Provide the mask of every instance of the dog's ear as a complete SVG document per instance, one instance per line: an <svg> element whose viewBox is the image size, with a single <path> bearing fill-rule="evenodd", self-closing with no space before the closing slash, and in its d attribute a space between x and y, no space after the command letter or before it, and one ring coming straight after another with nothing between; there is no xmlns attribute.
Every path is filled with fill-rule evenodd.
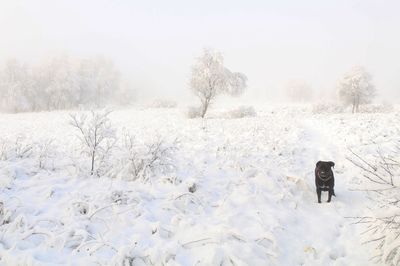
<svg viewBox="0 0 400 266"><path fill-rule="evenodd" d="M335 164L334 162L330 161L329 162L330 166L334 168Z"/></svg>
<svg viewBox="0 0 400 266"><path fill-rule="evenodd" d="M319 161L316 163L316 167L320 167L318 166L323 162Z"/></svg>

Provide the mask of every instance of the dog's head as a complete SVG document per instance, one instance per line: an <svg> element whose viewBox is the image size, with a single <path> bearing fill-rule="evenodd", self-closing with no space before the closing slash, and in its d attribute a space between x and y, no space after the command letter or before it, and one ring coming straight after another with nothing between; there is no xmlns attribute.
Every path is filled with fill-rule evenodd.
<svg viewBox="0 0 400 266"><path fill-rule="evenodd" d="M321 178L326 178L330 176L332 172L331 168L334 167L335 163L331 161L326 162L324 161L318 161L316 165L316 170L318 174Z"/></svg>

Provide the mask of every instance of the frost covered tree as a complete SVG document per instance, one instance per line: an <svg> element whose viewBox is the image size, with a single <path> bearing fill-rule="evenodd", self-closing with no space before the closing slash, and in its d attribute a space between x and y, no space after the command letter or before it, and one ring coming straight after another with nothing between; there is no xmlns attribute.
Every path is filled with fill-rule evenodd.
<svg viewBox="0 0 400 266"><path fill-rule="evenodd" d="M343 104L352 106L352 112L354 113L359 111L359 105L364 104L370 103L376 94L376 89L372 82L372 76L363 67L359 66L355 66L347 73L343 77L338 84L339 97Z"/></svg>
<svg viewBox="0 0 400 266"><path fill-rule="evenodd" d="M37 99L33 99L33 101L38 101L37 105L42 107L39 109L50 110L65 109L77 106L79 101L78 96L79 92L78 79L75 69L76 67L75 62L66 56L57 57L50 60L33 69L34 86L37 93Z"/></svg>
<svg viewBox="0 0 400 266"><path fill-rule="evenodd" d="M0 110L11 112L34 111L65 109L77 107L81 105L89 106L102 107L108 104L113 103L127 104L133 100L132 90L130 86L122 86L120 80L120 76L118 72L111 61L101 57L82 59L63 56L59 56L50 59L33 66L29 66L21 63L16 60L9 60L0 71Z"/></svg>
<svg viewBox="0 0 400 266"><path fill-rule="evenodd" d="M120 81L119 72L115 68L112 62L102 57L95 57L97 58L82 60L78 69L79 87L81 88L80 93L80 102L84 104L91 104L97 107L102 107L112 99L120 90Z"/></svg>
<svg viewBox="0 0 400 266"><path fill-rule="evenodd" d="M285 87L285 91L288 98L289 99L293 102L307 102L311 100L312 100L313 94L313 90L310 84L303 80L299 79L291 79L286 83Z"/></svg>
<svg viewBox="0 0 400 266"><path fill-rule="evenodd" d="M226 94L234 96L239 95L243 92L247 84L247 78L244 74L237 72L232 72L224 66L224 59L221 53L207 49L204 49L202 56L198 57L192 68L192 72L190 82L190 87L193 93L200 99L201 103L200 116L204 117L210 105L218 94Z"/></svg>
<svg viewBox="0 0 400 266"><path fill-rule="evenodd" d="M28 110L31 108L28 97L32 94L30 80L30 74L27 65L21 63L15 59L12 59L7 61L3 69L0 74L0 93L1 97L0 102L0 107L3 111L18 112Z"/></svg>

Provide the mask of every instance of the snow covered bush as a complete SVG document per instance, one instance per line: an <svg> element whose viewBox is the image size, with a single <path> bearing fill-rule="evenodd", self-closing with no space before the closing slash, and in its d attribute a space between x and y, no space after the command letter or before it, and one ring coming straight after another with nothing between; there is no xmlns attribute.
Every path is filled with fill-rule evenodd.
<svg viewBox="0 0 400 266"><path fill-rule="evenodd" d="M187 117L191 119L197 118L201 117L202 113L202 108L196 107L189 107L187 111Z"/></svg>
<svg viewBox="0 0 400 266"><path fill-rule="evenodd" d="M394 106L388 103L384 103L380 104L367 104L360 107L359 112L362 113L389 113L393 111L394 110Z"/></svg>
<svg viewBox="0 0 400 266"><path fill-rule="evenodd" d="M257 115L255 110L254 107L250 106L241 106L237 108L229 111L224 114L223 116L227 118L233 118L231 119L237 118L254 117Z"/></svg>
<svg viewBox="0 0 400 266"><path fill-rule="evenodd" d="M84 112L70 115L71 120L70 123L76 129L78 138L81 144L81 153L87 156L90 161L90 175L95 175L99 176L103 175L110 170L109 162L110 163L109 159L117 141L116 132L112 126L109 117L111 111L108 110L92 111L88 114Z"/></svg>
<svg viewBox="0 0 400 266"><path fill-rule="evenodd" d="M345 110L346 109L342 106L338 105L334 103L318 103L312 105L312 113L317 114L328 114L343 113Z"/></svg>
<svg viewBox="0 0 400 266"><path fill-rule="evenodd" d="M352 113L358 112L361 104L366 104L371 102L376 95L376 91L375 87L372 82L372 77L363 67L359 66L355 66L347 73L344 76L338 83L339 98L343 104L347 106L350 105L352 106Z"/></svg>
<svg viewBox="0 0 400 266"><path fill-rule="evenodd" d="M174 168L173 159L173 155L177 148L176 145L178 143L176 139L169 142L159 137L152 141L147 143L140 141L127 132L123 132L123 138L122 145L120 149L121 153L119 155L119 165L120 169L118 175L122 178L128 180L135 180L139 179L145 182L149 181L152 174L161 172L163 173L167 173Z"/></svg>
<svg viewBox="0 0 400 266"><path fill-rule="evenodd" d="M126 180L135 180L139 179L145 182L149 181L152 174L161 172L165 173L174 168L172 156L176 148L176 140L169 142L159 137L152 141L146 142L139 140L132 135L124 131L120 140L117 136L117 130L112 127L109 117L111 111L105 110L100 111L90 111L89 114L85 113L72 114L70 124L76 129L78 138L81 145L79 149L81 153L87 156L90 163L90 175L114 177L119 177ZM75 160L74 165L79 168L80 162Z"/></svg>
<svg viewBox="0 0 400 266"><path fill-rule="evenodd" d="M384 152L380 149L372 156L365 158L353 152L353 156L349 160L355 165L362 170L365 181L365 190L369 192L372 200L376 205L372 210L370 215L361 217L355 217L357 224L361 224L366 226L364 234L367 239L364 243L375 243L377 253L372 258L378 263L384 263L388 265L400 265L400 245L399 241L400 233L400 141L396 141L392 146L392 150Z"/></svg>
<svg viewBox="0 0 400 266"><path fill-rule="evenodd" d="M0 160L10 160L23 159L32 157L35 150L35 146L34 143L30 142L27 137L23 134L19 134L14 138L16 139L2 138L0 140Z"/></svg>
<svg viewBox="0 0 400 266"><path fill-rule="evenodd" d="M35 152L37 160L37 165L39 169L48 169L46 168L54 169L55 167L54 160L56 160L57 154L57 148L55 144L54 143L54 139L44 139L39 142L35 144Z"/></svg>
<svg viewBox="0 0 400 266"><path fill-rule="evenodd" d="M243 92L247 85L247 78L244 74L237 72L232 72L224 66L224 59L221 53L207 49L204 49L202 56L198 57L195 64L192 68L192 72L190 82L190 87L192 91L201 101L201 111L200 115L203 119L209 107L217 96L220 94L226 94L234 96L239 95Z"/></svg>
<svg viewBox="0 0 400 266"><path fill-rule="evenodd" d="M23 135L17 135L14 140L9 139L5 138L0 139L0 159L2 160L19 159L28 158L32 156L34 146L30 143L26 141L26 137Z"/></svg>
<svg viewBox="0 0 400 266"><path fill-rule="evenodd" d="M149 108L175 108L177 107L177 103L175 101L162 99L157 99L148 105Z"/></svg>
<svg viewBox="0 0 400 266"><path fill-rule="evenodd" d="M339 105L335 103L317 103L312 105L312 113L317 114L337 114L347 112L349 107L346 107L342 105ZM359 113L389 113L394 111L394 106L391 104L387 103L384 103L380 104L365 104L360 106L358 110Z"/></svg>
<svg viewBox="0 0 400 266"><path fill-rule="evenodd" d="M9 149L9 145L8 141L7 141L4 139L0 139L0 160L7 160L8 158Z"/></svg>
<svg viewBox="0 0 400 266"><path fill-rule="evenodd" d="M6 161L7 160L14 160L12 161L27 159L34 159L33 163L34 161L35 170L48 169L54 169L54 161L56 157L57 149L53 139L46 138L38 141L33 141L28 138L24 135L20 134L15 137L15 139L1 138L0 141L0 160Z"/></svg>

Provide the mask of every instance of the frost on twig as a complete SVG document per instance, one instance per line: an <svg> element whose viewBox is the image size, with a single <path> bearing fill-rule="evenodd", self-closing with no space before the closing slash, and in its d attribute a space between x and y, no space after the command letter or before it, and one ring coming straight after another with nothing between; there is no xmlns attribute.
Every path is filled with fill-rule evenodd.
<svg viewBox="0 0 400 266"><path fill-rule="evenodd" d="M95 175L100 176L106 174L110 168L109 163L109 158L115 146L117 140L115 131L112 127L109 117L111 110L92 111L88 114L86 113L70 114L70 125L77 129L77 137L79 138L81 145L81 153L87 156L90 161L90 170L89 172L91 176Z"/></svg>
<svg viewBox="0 0 400 266"><path fill-rule="evenodd" d="M174 168L173 157L175 150L176 152L178 140L176 139L170 142L158 136L155 140L148 143L144 143L139 141L132 135L127 132L124 132L121 150L120 162L119 163L121 167L120 176L129 180L135 180L140 179L145 182L150 181L150 176L156 172L167 173Z"/></svg>
<svg viewBox="0 0 400 266"><path fill-rule="evenodd" d="M370 259L378 263L384 263L388 265L400 265L400 182L400 153L399 142L395 142L390 151L385 152L379 147L372 158L366 158L351 150L352 156L347 159L360 169L368 187L365 189L376 204L376 210L371 216L349 217L355 220L354 224L359 224L366 227L362 234L366 239L363 244L375 243L377 254Z"/></svg>

